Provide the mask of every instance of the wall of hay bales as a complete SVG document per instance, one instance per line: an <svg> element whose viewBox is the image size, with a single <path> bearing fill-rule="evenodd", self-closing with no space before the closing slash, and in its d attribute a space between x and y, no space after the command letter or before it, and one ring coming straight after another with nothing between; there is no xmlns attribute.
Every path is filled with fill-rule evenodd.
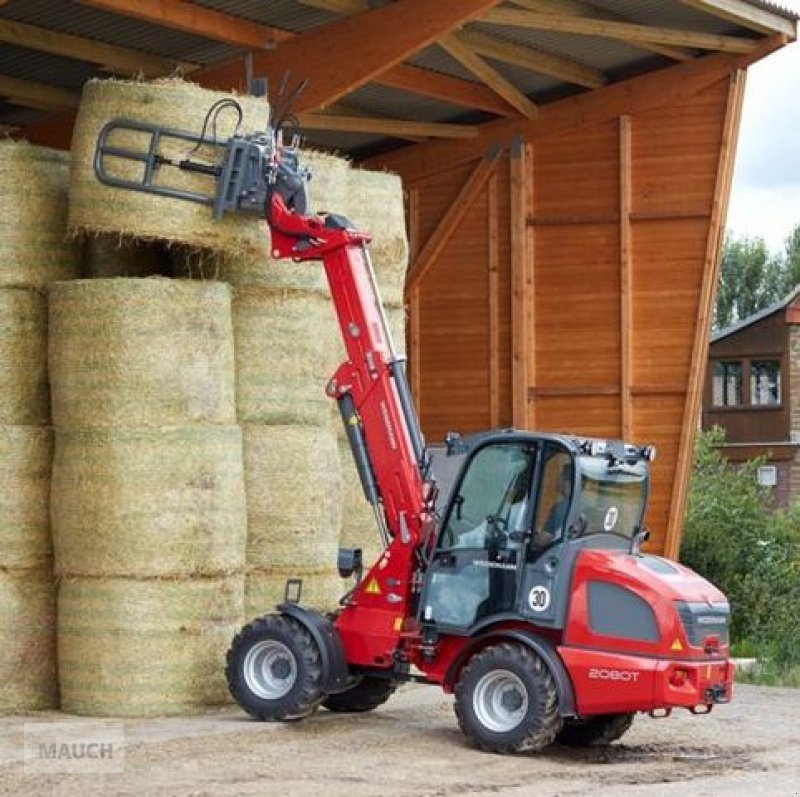
<svg viewBox="0 0 800 797"><path fill-rule="evenodd" d="M21 143L0 141L0 476L4 488L0 494L0 710L18 711L56 707L57 699L55 641L55 591L48 505L53 447L47 367L47 308L45 290L51 281L75 278L79 269L79 248L66 238L68 158L65 154Z"/></svg>

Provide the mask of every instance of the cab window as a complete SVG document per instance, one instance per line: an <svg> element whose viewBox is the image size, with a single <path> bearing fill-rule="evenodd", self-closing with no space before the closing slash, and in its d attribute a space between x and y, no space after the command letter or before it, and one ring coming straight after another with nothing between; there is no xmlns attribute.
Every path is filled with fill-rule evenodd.
<svg viewBox="0 0 800 797"><path fill-rule="evenodd" d="M538 551L563 538L572 497L574 474L572 457L565 451L549 446L545 453L539 492L539 498L531 546L531 550L534 554Z"/></svg>

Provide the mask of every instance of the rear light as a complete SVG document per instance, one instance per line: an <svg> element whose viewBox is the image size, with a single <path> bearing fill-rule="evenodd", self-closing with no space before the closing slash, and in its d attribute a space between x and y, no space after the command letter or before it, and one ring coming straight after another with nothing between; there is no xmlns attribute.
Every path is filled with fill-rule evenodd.
<svg viewBox="0 0 800 797"><path fill-rule="evenodd" d="M704 639L703 646L704 652L707 654L714 654L719 652L720 646L720 641L718 636L709 636Z"/></svg>

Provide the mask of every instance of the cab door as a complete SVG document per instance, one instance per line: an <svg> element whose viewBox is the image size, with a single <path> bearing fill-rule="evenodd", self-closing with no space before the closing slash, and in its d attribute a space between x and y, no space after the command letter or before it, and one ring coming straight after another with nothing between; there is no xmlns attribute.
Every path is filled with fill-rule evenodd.
<svg viewBox="0 0 800 797"><path fill-rule="evenodd" d="M467 632L482 619L515 610L526 545L530 535L532 506L531 489L536 460L536 444L529 442L487 443L473 454L459 480L442 525L433 559L428 571L420 608L420 618L423 623L453 632Z"/></svg>

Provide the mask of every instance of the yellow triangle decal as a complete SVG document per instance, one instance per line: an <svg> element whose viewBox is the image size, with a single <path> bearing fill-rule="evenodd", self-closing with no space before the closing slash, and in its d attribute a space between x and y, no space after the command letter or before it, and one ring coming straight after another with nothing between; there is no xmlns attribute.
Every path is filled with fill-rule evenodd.
<svg viewBox="0 0 800 797"><path fill-rule="evenodd" d="M377 595L381 595L381 590L376 578L373 577L367 585L365 592L368 594Z"/></svg>
<svg viewBox="0 0 800 797"><path fill-rule="evenodd" d="M671 646L671 650L674 651L681 651L683 650L683 646L679 639L677 637L672 644Z"/></svg>

